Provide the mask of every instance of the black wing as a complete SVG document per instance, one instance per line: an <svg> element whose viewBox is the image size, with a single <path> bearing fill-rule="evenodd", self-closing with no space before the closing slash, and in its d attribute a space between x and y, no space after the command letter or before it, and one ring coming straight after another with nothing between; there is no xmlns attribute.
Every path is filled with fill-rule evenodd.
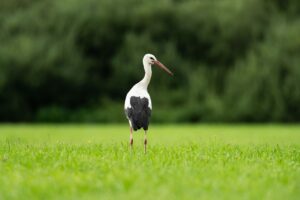
<svg viewBox="0 0 300 200"><path fill-rule="evenodd" d="M130 102L131 108L127 108L125 109L125 113L127 117L131 122L132 128L135 130L139 130L137 129L143 128L144 130L148 130L149 123L151 115L151 110L149 107L149 100L145 97L142 98L133 96L130 98Z"/></svg>

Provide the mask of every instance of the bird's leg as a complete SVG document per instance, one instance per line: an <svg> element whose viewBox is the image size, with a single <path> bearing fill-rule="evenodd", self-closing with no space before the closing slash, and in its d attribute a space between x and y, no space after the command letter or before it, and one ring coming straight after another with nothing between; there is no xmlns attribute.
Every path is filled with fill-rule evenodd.
<svg viewBox="0 0 300 200"><path fill-rule="evenodd" d="M133 144L133 130L131 126L130 129L130 146L132 150Z"/></svg>
<svg viewBox="0 0 300 200"><path fill-rule="evenodd" d="M147 131L145 131L144 140L144 153L146 153L147 149Z"/></svg>

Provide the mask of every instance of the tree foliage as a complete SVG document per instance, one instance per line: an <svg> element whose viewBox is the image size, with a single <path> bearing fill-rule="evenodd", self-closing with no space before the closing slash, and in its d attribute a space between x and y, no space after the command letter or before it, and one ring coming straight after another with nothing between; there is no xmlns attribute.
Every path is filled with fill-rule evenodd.
<svg viewBox="0 0 300 200"><path fill-rule="evenodd" d="M153 120L160 122L238 121L259 122L275 121L286 122L300 121L300 17L300 1L242 0L195 1L163 0L146 1L130 0L126 1L116 0L67 0L63 1L53 0L3 0L0 5L0 121L49 121L115 122L124 121L123 111L123 103L126 93L143 75L143 70L141 60L144 54L149 52L154 54L175 73L175 78L170 78L155 68L149 91L152 95L154 107Z"/></svg>

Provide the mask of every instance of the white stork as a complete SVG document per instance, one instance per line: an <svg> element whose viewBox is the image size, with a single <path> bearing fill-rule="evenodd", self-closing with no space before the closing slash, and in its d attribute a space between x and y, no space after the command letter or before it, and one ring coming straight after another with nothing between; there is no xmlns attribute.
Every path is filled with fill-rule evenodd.
<svg viewBox="0 0 300 200"><path fill-rule="evenodd" d="M151 79L152 73L152 65L154 64L166 71L170 76L174 74L166 67L162 63L158 61L154 55L150 54L146 54L143 58L143 62L145 73L144 78L139 82L132 87L126 96L125 103L124 107L126 116L129 122L130 128L130 145L132 150L133 142L133 130L136 131L141 128L143 128L145 132L144 145L144 150L146 154L147 146L147 133L152 107L151 99L147 89Z"/></svg>

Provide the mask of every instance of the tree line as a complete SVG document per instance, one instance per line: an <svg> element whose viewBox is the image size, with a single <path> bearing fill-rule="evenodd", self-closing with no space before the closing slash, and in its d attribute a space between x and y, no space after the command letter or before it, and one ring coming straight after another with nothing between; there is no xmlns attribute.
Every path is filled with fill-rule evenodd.
<svg viewBox="0 0 300 200"><path fill-rule="evenodd" d="M68 0L64 1L54 0L1 0L0 8L0 121L5 122L126 122L123 112L123 105L126 94L131 87L143 77L142 57L146 53L152 53L175 73L172 79L154 67L149 90L153 103L153 110L152 120L156 122L300 122L300 116L300 1L294 0L231 0L203 1L160 0L146 1L130 0L126 1L116 0Z"/></svg>

